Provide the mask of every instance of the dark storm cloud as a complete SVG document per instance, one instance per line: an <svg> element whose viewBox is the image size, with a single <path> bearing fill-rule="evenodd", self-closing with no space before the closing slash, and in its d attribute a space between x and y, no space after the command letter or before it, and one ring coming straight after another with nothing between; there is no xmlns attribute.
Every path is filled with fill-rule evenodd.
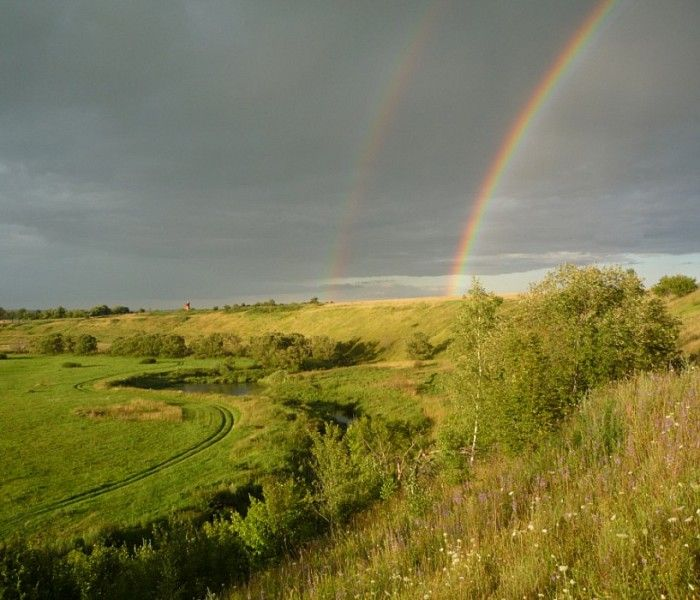
<svg viewBox="0 0 700 600"><path fill-rule="evenodd" d="M0 304L178 303L183 297L229 300L275 295L316 295L330 268L334 244L378 110L431 2L414 0L398 2L32 2L4 3L0 31L0 276L4 282ZM562 82L534 124L506 174L482 226L472 264L481 273L497 273L547 266L558 257L613 257L632 252L686 253L697 250L700 139L699 6L695 1L620 3L599 35ZM389 123L350 235L348 277L368 278L376 290L402 294L416 289L413 280L386 279L395 287L376 283L385 275L439 277L447 273L475 191L509 127L537 81L595 3L548 1L533 3L445 2ZM350 281L349 295L366 288ZM437 284L431 279L423 288L432 293Z"/></svg>

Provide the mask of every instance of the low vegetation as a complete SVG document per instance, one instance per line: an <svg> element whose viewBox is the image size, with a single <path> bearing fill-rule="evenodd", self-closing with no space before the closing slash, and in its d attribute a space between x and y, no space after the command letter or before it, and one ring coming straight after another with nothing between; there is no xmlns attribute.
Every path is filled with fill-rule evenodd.
<svg viewBox="0 0 700 600"><path fill-rule="evenodd" d="M96 419L115 419L131 421L161 420L166 421L183 421L183 410L181 406L173 405L160 401L137 398L125 404L118 404L101 407L92 407L78 408L74 411L76 415Z"/></svg>
<svg viewBox="0 0 700 600"><path fill-rule="evenodd" d="M679 275L665 276L661 277L658 283L652 287L652 291L659 296L670 296L681 297L691 293L698 289L698 285L695 279L689 276L678 274Z"/></svg>

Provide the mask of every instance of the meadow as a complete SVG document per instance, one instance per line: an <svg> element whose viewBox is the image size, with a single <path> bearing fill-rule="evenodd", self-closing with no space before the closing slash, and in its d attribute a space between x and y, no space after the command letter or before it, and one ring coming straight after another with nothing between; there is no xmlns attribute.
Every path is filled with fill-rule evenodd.
<svg viewBox="0 0 700 600"><path fill-rule="evenodd" d="M141 389L108 385L135 375L213 368L220 362L210 359L160 360L154 365L142 365L138 359L99 355L75 357L80 367L65 368L66 356L12 356L0 362L0 380L2 384L0 453L3 457L2 494L0 501L0 537L10 537L15 534L48 540L93 539L112 529L142 527L181 510L203 515L214 497L231 493L264 476L284 471L294 448L294 421L299 417L306 419L332 419L335 413L385 415L421 421L425 419L414 395L415 385L424 378L420 369L403 377L397 368L356 367L306 374L265 388L267 395L238 397L219 394L191 394L169 389Z"/></svg>
<svg viewBox="0 0 700 600"><path fill-rule="evenodd" d="M0 349L10 351L0 363L0 454L3 458L0 505L0 590L15 590L19 597L74 597L128 597L136 587L151 598L230 597L345 598L387 596L441 598L504 597L692 597L698 584L700 447L697 437L699 376L692 357L700 348L700 292L661 304L650 298L629 272L565 267L529 295L503 301L476 288L467 303L454 299L327 304L269 305L222 310L166 311L91 318L4 322L0 325ZM182 335L191 349L204 347L202 335L224 333L252 340L242 356L147 359L106 354L117 337L164 333ZM55 333L97 336L101 353L84 356L22 354L34 341ZM335 347L325 336L369 343L356 366L317 368L316 350ZM259 380L251 395L186 393L171 386L183 382L250 381ZM421 332L428 333L432 358L416 361L407 342ZM273 353L261 352L260 343L276 343ZM300 333L309 338L287 337L272 332Z"/></svg>

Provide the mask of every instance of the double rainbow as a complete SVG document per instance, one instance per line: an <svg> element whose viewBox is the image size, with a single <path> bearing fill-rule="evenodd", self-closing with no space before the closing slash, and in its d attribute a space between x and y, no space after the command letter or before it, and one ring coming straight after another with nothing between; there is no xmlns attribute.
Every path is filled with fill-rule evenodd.
<svg viewBox="0 0 700 600"><path fill-rule="evenodd" d="M453 262L447 294L456 296L460 290L460 281L477 234L483 216L494 191L534 118L574 60L585 47L612 9L617 0L602 0L594 8L567 43L562 51L537 85L526 104L519 113L494 158L480 186L459 243L457 252Z"/></svg>
<svg viewBox="0 0 700 600"><path fill-rule="evenodd" d="M428 41L439 17L447 5L448 0L433 0L428 6L400 59L376 113L362 147L355 171L355 177L349 194L345 202L344 214L341 220L332 259L330 273L331 280L339 278L346 274L349 258L350 240L352 229L356 223L363 203L378 156L385 142L402 96L419 64L423 49Z"/></svg>

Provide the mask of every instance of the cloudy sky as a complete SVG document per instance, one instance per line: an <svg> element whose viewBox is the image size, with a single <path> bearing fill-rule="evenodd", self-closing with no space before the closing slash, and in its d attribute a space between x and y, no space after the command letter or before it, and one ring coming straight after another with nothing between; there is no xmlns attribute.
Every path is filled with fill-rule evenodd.
<svg viewBox="0 0 700 600"><path fill-rule="evenodd" d="M7 0L0 19L0 306L87 306L100 303L153 307L178 305L188 298L203 306L261 299L392 297L442 294L477 189L513 122L543 75L596 4L589 0L492 1L432 0L369 1L295 0L120 2ZM497 291L521 289L545 269L562 262L632 264L652 283L662 273L683 272L700 278L700 3L696 0L619 0L537 115L494 192L465 269L465 281L475 273Z"/></svg>

